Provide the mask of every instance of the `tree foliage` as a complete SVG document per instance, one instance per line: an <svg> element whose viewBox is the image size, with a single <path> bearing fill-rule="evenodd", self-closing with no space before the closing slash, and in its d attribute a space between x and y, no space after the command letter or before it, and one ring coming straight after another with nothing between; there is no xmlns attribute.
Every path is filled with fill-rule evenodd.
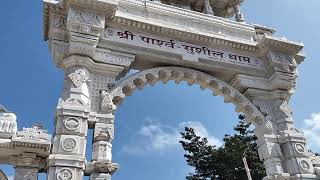
<svg viewBox="0 0 320 180"><path fill-rule="evenodd" d="M184 132L181 132L182 138L180 142L186 152L185 155L188 165L194 168L194 172L189 174L186 178L188 180L233 180L237 179L242 180L247 179L247 176L242 159L245 155L251 172L252 179L261 179L266 176L263 163L259 159L256 142L257 138L250 128L250 124L244 122L244 116L239 115L239 123L234 127L235 133L234 135L225 135L224 140L224 145L220 147L212 146L208 144L208 140L206 138L198 136L192 128L186 127Z"/></svg>

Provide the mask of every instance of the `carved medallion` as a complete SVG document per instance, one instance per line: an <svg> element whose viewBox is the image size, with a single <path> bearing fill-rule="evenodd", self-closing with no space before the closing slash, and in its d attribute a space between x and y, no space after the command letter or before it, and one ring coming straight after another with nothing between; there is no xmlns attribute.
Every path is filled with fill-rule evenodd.
<svg viewBox="0 0 320 180"><path fill-rule="evenodd" d="M310 169L310 166L308 162L304 160L303 159L300 163L301 168L307 171L311 170Z"/></svg>
<svg viewBox="0 0 320 180"><path fill-rule="evenodd" d="M305 152L305 148L303 144L299 143L296 143L295 146L296 151L299 153L304 153Z"/></svg>
<svg viewBox="0 0 320 180"><path fill-rule="evenodd" d="M60 180L72 180L73 175L72 174L71 170L67 169L64 169L60 170L57 174L57 179Z"/></svg>
<svg viewBox="0 0 320 180"><path fill-rule="evenodd" d="M68 151L69 151L69 152L74 150L76 146L76 140L75 140L71 138L69 138L65 139L62 143L62 146L63 150Z"/></svg>
<svg viewBox="0 0 320 180"><path fill-rule="evenodd" d="M67 129L72 131L76 130L79 126L80 123L78 119L74 118L69 118L65 120L64 125L66 128Z"/></svg>

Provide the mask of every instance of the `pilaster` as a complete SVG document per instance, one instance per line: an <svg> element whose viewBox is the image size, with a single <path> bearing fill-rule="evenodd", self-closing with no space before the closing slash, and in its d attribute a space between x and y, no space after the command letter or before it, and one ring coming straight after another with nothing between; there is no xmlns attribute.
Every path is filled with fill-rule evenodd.
<svg viewBox="0 0 320 180"><path fill-rule="evenodd" d="M82 179L85 160L86 140L88 125L88 119L90 111L90 103L88 83L90 78L90 74L87 69L79 66L73 66L66 69L65 82L63 92L58 104L57 109L55 123L55 134L53 142L52 154L48 157L48 164L49 168L48 179L52 180L57 179Z"/></svg>
<svg viewBox="0 0 320 180"><path fill-rule="evenodd" d="M279 90L270 92L267 91L248 89L244 94L251 99L256 106L261 110L272 123L273 129L273 137L268 139L264 145L261 144L259 148L259 153L263 153L267 151L271 148L271 150L277 152L277 159L271 163L263 156L259 157L266 163L270 165L274 169L280 165L285 176L295 179L302 179L307 178L312 179L316 179L316 177L313 165L309 158L308 152L306 148L306 143L304 135L301 131L294 127L293 120L292 111L288 104L290 93L287 91L283 91ZM268 165L266 165L268 178L276 178L274 171L268 172ZM259 141L264 139L259 137Z"/></svg>

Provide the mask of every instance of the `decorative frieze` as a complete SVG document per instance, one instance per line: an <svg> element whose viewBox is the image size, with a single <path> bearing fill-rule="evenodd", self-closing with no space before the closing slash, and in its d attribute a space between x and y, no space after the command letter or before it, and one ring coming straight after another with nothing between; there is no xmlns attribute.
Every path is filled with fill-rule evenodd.
<svg viewBox="0 0 320 180"><path fill-rule="evenodd" d="M68 16L69 20L74 22L81 23L85 24L92 25L100 27L104 25L104 16L95 12L84 9L71 8L70 7Z"/></svg>
<svg viewBox="0 0 320 180"><path fill-rule="evenodd" d="M253 43L253 37L255 34L253 28L254 27L250 27L246 24L240 25L236 23L212 16L208 16L204 14L200 13L196 13L191 11L187 11L179 8L167 6L149 1L145 3L141 3L132 1L123 1L120 5L116 14L116 18L126 19L141 22L147 22L147 24L158 26L158 24L161 24L162 28L167 28L178 29L182 31L193 33L197 33L209 36L209 37L215 34L220 37L231 38L249 43ZM116 23L119 20L115 19ZM157 11L153 10L157 8ZM240 17L239 20L243 20ZM231 30L234 33L230 33ZM230 9L233 11L235 9Z"/></svg>
<svg viewBox="0 0 320 180"><path fill-rule="evenodd" d="M108 50L101 49L97 49L95 53L94 59L99 62L103 62L104 63L117 65L127 67L129 67L134 60L134 56L132 55L125 54L112 51Z"/></svg>
<svg viewBox="0 0 320 180"><path fill-rule="evenodd" d="M13 136L12 141L15 142L20 142L31 143L38 144L36 143L42 144L46 144L50 145L51 143L51 136L52 135L48 134L47 130L44 130L41 125L35 124L31 127L33 128L23 128L23 130L22 131L18 131L17 134Z"/></svg>

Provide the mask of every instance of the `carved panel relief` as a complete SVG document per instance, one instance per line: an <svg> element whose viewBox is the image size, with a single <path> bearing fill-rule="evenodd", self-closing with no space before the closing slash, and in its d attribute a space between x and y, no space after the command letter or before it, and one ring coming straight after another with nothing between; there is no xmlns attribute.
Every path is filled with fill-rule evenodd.
<svg viewBox="0 0 320 180"><path fill-rule="evenodd" d="M57 179L60 180L71 180L73 179L73 175L71 170L67 169L64 169L60 170L57 174Z"/></svg>
<svg viewBox="0 0 320 180"><path fill-rule="evenodd" d="M70 152L74 151L75 148L77 144L76 140L71 138L66 138L66 139L62 141L62 149L68 152Z"/></svg>
<svg viewBox="0 0 320 180"><path fill-rule="evenodd" d="M79 69L77 70L73 73L69 74L68 76L71 80L75 86L75 87L79 87L80 86L85 82L89 80L89 76L87 75L86 71L82 69Z"/></svg>
<svg viewBox="0 0 320 180"><path fill-rule="evenodd" d="M76 118L70 117L72 118L69 118L64 121L64 124L65 128L71 131L75 131L77 128L78 130L78 128L80 124L80 120Z"/></svg>

